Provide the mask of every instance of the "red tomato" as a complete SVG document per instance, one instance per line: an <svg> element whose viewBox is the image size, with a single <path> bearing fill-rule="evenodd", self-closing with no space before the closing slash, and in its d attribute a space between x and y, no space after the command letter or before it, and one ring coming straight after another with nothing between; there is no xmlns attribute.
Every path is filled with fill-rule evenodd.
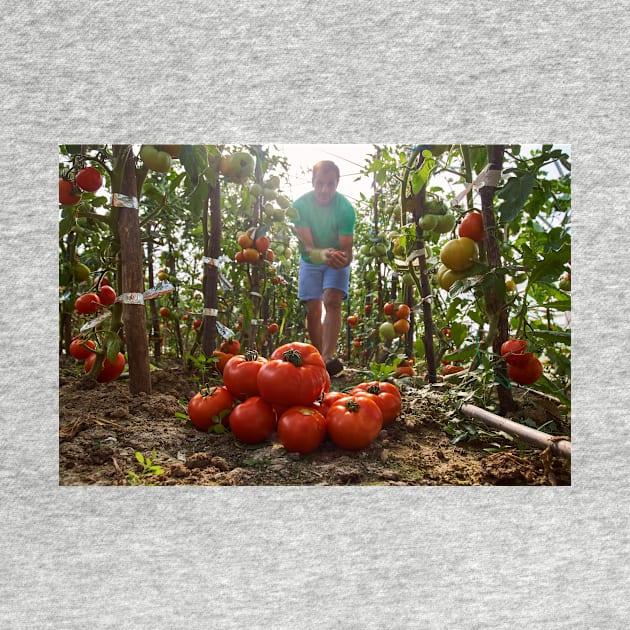
<svg viewBox="0 0 630 630"><path fill-rule="evenodd" d="M388 302L383 306L383 310L384 314L388 316L392 316L394 314L395 308L395 304L391 302Z"/></svg>
<svg viewBox="0 0 630 630"><path fill-rule="evenodd" d="M543 368L541 362L531 353L527 353L525 356L527 357L527 361L523 364L508 364L507 369L508 377L513 381L522 385L528 385L537 381L543 375Z"/></svg>
<svg viewBox="0 0 630 630"><path fill-rule="evenodd" d="M358 322L358 316L356 315L352 315L347 317L347 323L350 328L355 328Z"/></svg>
<svg viewBox="0 0 630 630"><path fill-rule="evenodd" d="M476 242L483 240L485 235L482 215L478 212L468 212L465 216L460 224L458 231L459 238L466 237L471 239Z"/></svg>
<svg viewBox="0 0 630 630"><path fill-rule="evenodd" d="M465 368L463 366L450 364L448 365L444 365L444 366L441 371L443 375L449 375L457 373L464 371Z"/></svg>
<svg viewBox="0 0 630 630"><path fill-rule="evenodd" d="M260 259L260 252L256 249L252 247L248 247L242 251L243 257L244 262L251 263L257 263Z"/></svg>
<svg viewBox="0 0 630 630"><path fill-rule="evenodd" d="M277 323L273 322L272 323L268 325L267 330L268 334L272 334L271 335L275 334L279 331L279 327Z"/></svg>
<svg viewBox="0 0 630 630"><path fill-rule="evenodd" d="M201 319L195 319L193 322L193 329L196 330L201 327L202 321Z"/></svg>
<svg viewBox="0 0 630 630"><path fill-rule="evenodd" d="M102 186L102 177L100 172L96 168L90 167L86 167L78 171L76 178L76 183L78 187L85 191L92 192L96 192Z"/></svg>
<svg viewBox="0 0 630 630"><path fill-rule="evenodd" d="M276 426L276 414L271 405L258 396L252 396L245 401L237 405L230 414L229 419L229 425L236 438L243 442L250 444L256 444L269 439L272 435Z"/></svg>
<svg viewBox="0 0 630 630"><path fill-rule="evenodd" d="M109 382L114 380L120 376L124 369L126 362L124 355L119 352L114 362L112 363L106 358L104 361L103 366L96 379L99 382ZM89 357L86 358L84 368L86 374L90 372L95 361L97 354L91 353Z"/></svg>
<svg viewBox="0 0 630 630"><path fill-rule="evenodd" d="M219 372L223 373L225 367L227 363L234 355L230 353L226 353L216 350L212 354L212 358L217 358L216 367Z"/></svg>
<svg viewBox="0 0 630 630"><path fill-rule="evenodd" d="M116 298L116 293L114 289L110 286L101 284L101 287L98 293L102 305L108 306L114 303Z"/></svg>
<svg viewBox="0 0 630 630"><path fill-rule="evenodd" d="M69 352L71 356L78 360L82 361L86 359L93 354L88 348L95 349L95 343L91 340L85 340L78 337L73 339L69 347Z"/></svg>
<svg viewBox="0 0 630 630"><path fill-rule="evenodd" d="M527 345L527 341L519 339L509 339L501 345L501 354L507 364L518 365L524 365L529 360L529 353L526 353Z"/></svg>
<svg viewBox="0 0 630 630"><path fill-rule="evenodd" d="M241 347L240 342L233 338L228 339L224 339L221 343L219 349L223 352L234 354L236 354L240 351Z"/></svg>
<svg viewBox="0 0 630 630"><path fill-rule="evenodd" d="M159 310L159 315L162 317L166 318L170 317L170 309L167 307L161 307Z"/></svg>
<svg viewBox="0 0 630 630"><path fill-rule="evenodd" d="M451 329L447 327L446 327L442 329L442 334L446 337L451 337Z"/></svg>
<svg viewBox="0 0 630 630"><path fill-rule="evenodd" d="M213 387L208 389L205 389L198 393L189 401L188 408L188 415L193 425L200 430L206 431L220 421L225 427L229 426L229 415L234 403L233 395L224 387Z"/></svg>
<svg viewBox="0 0 630 630"><path fill-rule="evenodd" d="M266 236L262 236L255 239L254 244L255 249L260 253L264 253L268 250L270 243L270 238Z"/></svg>
<svg viewBox="0 0 630 630"><path fill-rule="evenodd" d="M408 365L404 366L403 365L399 365L394 373L394 378L400 378L404 376L408 376L412 377L415 375L413 367Z"/></svg>
<svg viewBox="0 0 630 630"><path fill-rule="evenodd" d="M317 349L309 343L293 342L278 347L272 354L269 361L261 367L258 373L257 382L260 394L268 402L293 406L298 405L310 405L322 395L330 386L330 379L323 360Z"/></svg>
<svg viewBox="0 0 630 630"><path fill-rule="evenodd" d="M85 314L92 314L97 312L101 303L100 299L96 293L92 293L90 292L78 297L75 302L74 307L78 314L82 315Z"/></svg>
<svg viewBox="0 0 630 630"><path fill-rule="evenodd" d="M73 192L74 186L74 182L60 178L59 179L59 203L63 205L75 205L80 202L82 196L80 192L77 194Z"/></svg>
<svg viewBox="0 0 630 630"><path fill-rule="evenodd" d="M291 406L279 419L277 427L279 441L288 451L305 454L313 451L319 447L326 435L326 420L320 412L310 406Z"/></svg>
<svg viewBox="0 0 630 630"><path fill-rule="evenodd" d="M406 304L400 304L396 310L395 314L395 318L399 320L402 319L409 319L411 312L410 307Z"/></svg>
<svg viewBox="0 0 630 630"><path fill-rule="evenodd" d="M386 426L393 422L399 415L402 407L402 401L400 393L397 387L394 384L375 381L358 384L349 394L354 395L360 392L364 392L373 396L383 415L383 426Z"/></svg>
<svg viewBox="0 0 630 630"><path fill-rule="evenodd" d="M349 394L343 392L335 391L330 391L325 394L323 399L320 405L320 410L322 415L326 416L329 409L332 404L341 398L345 397Z"/></svg>
<svg viewBox="0 0 630 630"><path fill-rule="evenodd" d="M222 371L223 373L224 384L233 396L240 400L253 396L259 396L259 391L257 383L257 379L258 373L262 366L267 363L267 359L263 357L259 357L256 352L248 351L243 355L234 355L226 362Z"/></svg>
<svg viewBox="0 0 630 630"><path fill-rule="evenodd" d="M372 307L370 304L366 304L364 308L366 314L367 314L371 313Z"/></svg>
<svg viewBox="0 0 630 630"><path fill-rule="evenodd" d="M329 409L326 418L328 432L333 442L342 448L353 450L359 450L367 447L375 440L383 425L383 415L377 403L366 396L351 396L336 401Z"/></svg>

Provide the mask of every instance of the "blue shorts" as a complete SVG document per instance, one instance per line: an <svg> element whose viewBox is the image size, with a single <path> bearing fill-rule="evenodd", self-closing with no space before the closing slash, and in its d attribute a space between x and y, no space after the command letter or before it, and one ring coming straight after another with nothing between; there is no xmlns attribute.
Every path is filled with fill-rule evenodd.
<svg viewBox="0 0 630 630"><path fill-rule="evenodd" d="M299 265L298 299L302 301L314 299L322 299L324 290L331 288L340 290L343 294L343 299L347 298L349 285L350 269L349 265L339 269L334 269L324 264L314 264L307 262L300 258Z"/></svg>

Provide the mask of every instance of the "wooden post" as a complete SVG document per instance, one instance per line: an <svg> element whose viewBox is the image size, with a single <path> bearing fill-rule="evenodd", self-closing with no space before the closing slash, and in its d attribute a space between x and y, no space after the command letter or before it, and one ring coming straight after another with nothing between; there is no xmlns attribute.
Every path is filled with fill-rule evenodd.
<svg viewBox="0 0 630 630"><path fill-rule="evenodd" d="M218 267L214 263L205 265L204 276L204 309L208 309L203 318L202 350L206 357L211 356L217 345L217 330L216 326L218 307ZM204 234L207 230L208 212L210 221L210 235L204 239L204 256L216 261L221 253L221 231L222 227L220 201L220 179L217 174L216 184L209 188L208 202L204 214Z"/></svg>
<svg viewBox="0 0 630 630"><path fill-rule="evenodd" d="M487 313L490 318L490 332L494 357L494 372L498 382L497 390L500 407L500 413L505 413L517 408L510 389L505 362L501 358L501 345L508 338L509 324L504 296L504 282L499 292L495 285L490 285L484 292ZM485 234L484 242L486 249L488 264L493 270L501 267L501 259L497 236L497 228L494 210L494 196L498 185L490 178L488 182L479 189L481 199L483 223ZM490 145L488 151L489 173L501 172L503 160L504 145ZM503 276L499 276L496 281L503 282Z"/></svg>
<svg viewBox="0 0 630 630"><path fill-rule="evenodd" d="M136 174L131 145L114 145L114 154L117 160L125 161L120 167L121 178L119 182L112 180L112 192L137 201L134 208L131 202L115 204L113 210L118 213L117 224L120 246L122 289L122 294L137 293L142 294L144 290L143 275L143 252L140 235ZM132 394L151 393L151 388L145 304L123 303L123 324L127 340L129 375L129 389Z"/></svg>

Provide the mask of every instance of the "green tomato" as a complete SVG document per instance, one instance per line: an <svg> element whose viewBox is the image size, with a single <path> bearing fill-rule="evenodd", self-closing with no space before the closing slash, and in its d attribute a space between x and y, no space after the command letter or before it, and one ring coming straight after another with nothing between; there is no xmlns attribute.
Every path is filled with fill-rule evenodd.
<svg viewBox="0 0 630 630"><path fill-rule="evenodd" d="M420 227L424 230L430 231L435 229L438 221L438 215L430 214L426 214L421 218L420 223Z"/></svg>
<svg viewBox="0 0 630 630"><path fill-rule="evenodd" d="M451 214L446 214L438 217L437 223L435 229L438 233L443 234L447 233L453 230L455 223L455 217Z"/></svg>
<svg viewBox="0 0 630 630"><path fill-rule="evenodd" d="M291 204L290 200L285 196L283 195L277 195L276 200L276 202L281 209L286 210Z"/></svg>
<svg viewBox="0 0 630 630"><path fill-rule="evenodd" d="M393 340L397 335L393 323L389 322L385 322L379 326L379 334L382 340Z"/></svg>

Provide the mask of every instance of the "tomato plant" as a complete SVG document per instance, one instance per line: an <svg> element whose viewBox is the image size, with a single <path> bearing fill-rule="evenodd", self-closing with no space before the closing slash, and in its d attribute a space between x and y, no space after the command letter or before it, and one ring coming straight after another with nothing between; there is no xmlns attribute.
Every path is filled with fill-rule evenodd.
<svg viewBox="0 0 630 630"><path fill-rule="evenodd" d="M375 440L383 425L383 415L378 405L375 401L362 396L351 396L340 399L333 403L327 412L326 421L329 434L334 443L343 448L351 450L358 450L366 448Z"/></svg>
<svg viewBox="0 0 630 630"><path fill-rule="evenodd" d="M231 412L229 416L229 426L236 438L243 442L250 444L256 444L269 439L272 435L276 426L276 414L271 405L258 396L252 396L236 406Z"/></svg>
<svg viewBox="0 0 630 630"><path fill-rule="evenodd" d="M277 427L278 437L283 446L289 451L304 454L312 452L319 447L325 438L327 422L325 417L317 410L310 406L297 405L289 407L279 418Z"/></svg>
<svg viewBox="0 0 630 630"><path fill-rule="evenodd" d="M189 401L188 408L188 415L192 424L197 428L201 430L206 431L221 423L225 427L229 426L229 416L233 406L234 402L233 396L226 387L210 387L199 392Z"/></svg>

